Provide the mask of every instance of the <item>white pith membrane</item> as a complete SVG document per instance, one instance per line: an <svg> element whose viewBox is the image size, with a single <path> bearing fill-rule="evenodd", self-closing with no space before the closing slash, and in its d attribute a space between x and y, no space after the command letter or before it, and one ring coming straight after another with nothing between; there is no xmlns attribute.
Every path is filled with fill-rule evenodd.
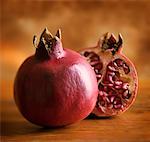
<svg viewBox="0 0 150 142"><path fill-rule="evenodd" d="M97 101L95 108L92 113L93 113L97 116L113 116L121 113L127 110L131 104L132 104L135 98L137 87L137 79L136 72L134 67L127 58L126 58L120 53L120 50L116 51L115 54L112 54L112 49L108 49L104 50L102 48L102 44L106 39L101 39L100 41L101 43L97 46L93 48L86 49L86 50L81 52L81 53L87 60L90 63L94 70L96 74L99 90ZM112 34L113 38L111 36L109 39L112 40L112 45L114 41L117 44L116 40ZM109 42L107 37L107 41L104 42Z"/></svg>

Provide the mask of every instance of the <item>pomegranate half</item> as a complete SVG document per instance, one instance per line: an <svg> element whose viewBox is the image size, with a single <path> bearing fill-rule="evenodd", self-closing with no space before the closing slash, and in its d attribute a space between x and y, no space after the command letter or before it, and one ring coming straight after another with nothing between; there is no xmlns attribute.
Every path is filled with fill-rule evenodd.
<svg viewBox="0 0 150 142"><path fill-rule="evenodd" d="M133 64L132 63L121 51L123 41L121 35L118 36L119 40L117 42L115 37L113 34L105 33L99 41L96 47L84 49L84 50L80 52L87 60L90 64L96 73L99 91L99 92L96 105L92 113L96 115L97 116L114 116L120 114L124 112L131 106L135 99L137 94L138 82L138 80L137 73Z"/></svg>
<svg viewBox="0 0 150 142"><path fill-rule="evenodd" d="M35 54L27 58L23 63L19 69L16 76L14 86L14 95L15 101L20 111L24 117L28 120L33 123L41 126L52 127L56 127L63 126L74 123L87 117L95 107L98 91L97 82L95 74L93 70L89 64L80 54L68 49L64 49L62 46L60 29L59 29L54 37L46 28L41 35L40 40L38 46L36 36L34 36L33 43L36 48Z"/></svg>

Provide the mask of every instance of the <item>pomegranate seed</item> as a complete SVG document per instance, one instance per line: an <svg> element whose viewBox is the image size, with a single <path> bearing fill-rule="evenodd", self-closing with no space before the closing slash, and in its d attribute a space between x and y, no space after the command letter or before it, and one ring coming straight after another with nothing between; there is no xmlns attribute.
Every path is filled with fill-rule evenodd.
<svg viewBox="0 0 150 142"><path fill-rule="evenodd" d="M95 67L92 67L97 75L98 73L99 75L99 70L94 68Z"/></svg>
<svg viewBox="0 0 150 142"><path fill-rule="evenodd" d="M113 64L112 65L117 68L118 67L116 63L117 62L113 62Z"/></svg>
<svg viewBox="0 0 150 142"><path fill-rule="evenodd" d="M109 84L111 83L107 84L109 87L113 87L113 84Z"/></svg>
<svg viewBox="0 0 150 142"><path fill-rule="evenodd" d="M131 96L131 92L130 94L129 90L127 90L123 93L122 98L127 99L129 99Z"/></svg>
<svg viewBox="0 0 150 142"><path fill-rule="evenodd" d="M126 63L125 64L124 62L123 67L125 74L127 74L131 71L130 70Z"/></svg>
<svg viewBox="0 0 150 142"><path fill-rule="evenodd" d="M114 105L115 110L116 109L119 109L123 106L120 104L116 104L118 105Z"/></svg>
<svg viewBox="0 0 150 142"><path fill-rule="evenodd" d="M108 79L111 83L115 83L114 82L112 78L112 75L108 75Z"/></svg>
<svg viewBox="0 0 150 142"><path fill-rule="evenodd" d="M110 102L112 102L113 103L115 96L111 96L110 98Z"/></svg>
<svg viewBox="0 0 150 142"><path fill-rule="evenodd" d="M123 87L119 85L118 87L116 84L115 88L117 89L121 89Z"/></svg>
<svg viewBox="0 0 150 142"><path fill-rule="evenodd" d="M97 64L99 65L99 61L95 60L97 61L92 61L91 60L90 65L93 66Z"/></svg>
<svg viewBox="0 0 150 142"><path fill-rule="evenodd" d="M115 81L115 85L119 86L123 84L123 82L121 81Z"/></svg>
<svg viewBox="0 0 150 142"><path fill-rule="evenodd" d="M115 73L110 71L108 71L107 74L113 76L115 75Z"/></svg>
<svg viewBox="0 0 150 142"><path fill-rule="evenodd" d="M105 98L105 99L108 105L109 103L110 105L110 101L108 97Z"/></svg>
<svg viewBox="0 0 150 142"><path fill-rule="evenodd" d="M117 70L113 67L109 65L108 68L108 69L112 71L116 71Z"/></svg>
<svg viewBox="0 0 150 142"><path fill-rule="evenodd" d="M115 110L116 109L120 109L122 107L122 103L120 98L118 97L116 97L113 103L114 105Z"/></svg>
<svg viewBox="0 0 150 142"><path fill-rule="evenodd" d="M96 75L97 79L101 79L102 75L100 74L98 74Z"/></svg>
<svg viewBox="0 0 150 142"><path fill-rule="evenodd" d="M99 96L103 96L103 92L101 91L99 91Z"/></svg>
<svg viewBox="0 0 150 142"><path fill-rule="evenodd" d="M105 96L105 97L109 95L105 92L103 92L103 96Z"/></svg>
<svg viewBox="0 0 150 142"><path fill-rule="evenodd" d="M117 67L121 67L123 64L123 60L119 59L117 59L113 62L117 62L115 63L119 66Z"/></svg>
<svg viewBox="0 0 150 142"><path fill-rule="evenodd" d="M83 55L86 57L88 57L90 53L86 51L86 53L85 51Z"/></svg>
<svg viewBox="0 0 150 142"><path fill-rule="evenodd" d="M127 88L128 90L129 84L128 83L124 83L122 87L122 88L126 90Z"/></svg>

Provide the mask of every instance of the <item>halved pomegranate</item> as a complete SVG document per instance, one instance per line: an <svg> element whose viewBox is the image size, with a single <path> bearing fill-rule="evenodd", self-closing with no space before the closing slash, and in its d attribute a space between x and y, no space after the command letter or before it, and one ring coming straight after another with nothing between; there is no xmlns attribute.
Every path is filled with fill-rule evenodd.
<svg viewBox="0 0 150 142"><path fill-rule="evenodd" d="M119 39L117 43L115 36L113 34L105 33L99 41L97 46L92 48L84 49L84 50L80 52L87 60L93 68L96 74L98 83L99 93L96 105L92 113L93 113L97 116L112 116L120 114L124 112L129 108L136 98L138 85L138 80L137 73L134 66L130 60L122 54L121 50L123 41L121 36L120 33L118 37Z"/></svg>

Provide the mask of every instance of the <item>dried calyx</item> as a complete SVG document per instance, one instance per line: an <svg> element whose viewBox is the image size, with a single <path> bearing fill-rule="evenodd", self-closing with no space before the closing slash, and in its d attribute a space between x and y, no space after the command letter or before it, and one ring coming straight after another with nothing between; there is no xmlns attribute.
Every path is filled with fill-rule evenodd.
<svg viewBox="0 0 150 142"><path fill-rule="evenodd" d="M109 33L105 33L107 34L104 34L104 37L103 35L99 42L99 44L102 44L100 46L103 51L108 50L108 49L112 52L113 56L116 52L118 52L122 46L122 42L123 43L121 34L118 35L118 41L117 43L116 38L113 34L109 35Z"/></svg>
<svg viewBox="0 0 150 142"><path fill-rule="evenodd" d="M38 45L37 42L37 38L35 35L33 38L33 44L36 49L36 51L35 55L39 58L45 58L43 59L50 58L58 58L56 59L63 57L63 53L64 53L61 40L61 31L59 28L58 30L55 36L54 36L49 32L47 28L46 27L41 35L40 40Z"/></svg>

